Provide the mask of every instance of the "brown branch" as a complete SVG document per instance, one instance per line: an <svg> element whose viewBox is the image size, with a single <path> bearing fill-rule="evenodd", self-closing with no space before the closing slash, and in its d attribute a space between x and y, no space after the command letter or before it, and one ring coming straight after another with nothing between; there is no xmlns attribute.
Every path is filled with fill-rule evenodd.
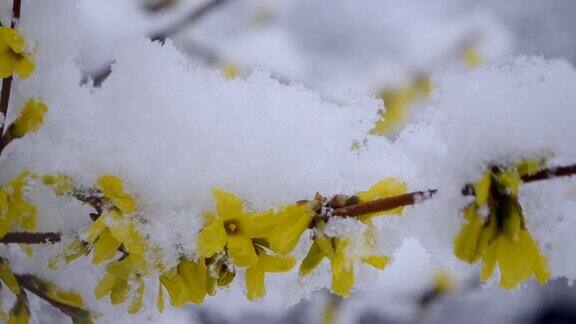
<svg viewBox="0 0 576 324"><path fill-rule="evenodd" d="M63 313L73 318L80 318L78 319L88 318L89 314L87 310L62 303L53 299L49 296L45 294L42 290L39 285L39 279L32 275L26 274L23 275L19 274L14 274L17 280L19 285L24 289L30 292L49 303L51 305L59 310Z"/></svg>
<svg viewBox="0 0 576 324"><path fill-rule="evenodd" d="M61 233L55 232L48 232L44 233L36 232L10 232L0 239L0 243L8 244L9 243L32 244L56 243L61 241Z"/></svg>
<svg viewBox="0 0 576 324"><path fill-rule="evenodd" d="M185 17L179 21L161 31L157 32L149 37L154 41L163 41L185 27L191 26L199 21L206 15L215 9L219 7L224 4L231 0L210 0L198 8L193 11Z"/></svg>
<svg viewBox="0 0 576 324"><path fill-rule="evenodd" d="M437 192L436 188L431 190L414 192L396 196L379 199L376 200L335 209L332 214L338 216L359 216L371 213L391 210L396 208L415 204L432 197Z"/></svg>
<svg viewBox="0 0 576 324"><path fill-rule="evenodd" d="M576 164L572 164L574 165L556 167L552 168L544 169L534 174L527 176L522 177L523 182L527 183L537 181L560 177L576 175Z"/></svg>
<svg viewBox="0 0 576 324"><path fill-rule="evenodd" d="M541 170L534 174L525 176L522 177L522 181L525 183L533 182L561 177L572 176L576 175L576 164L571 165L548 168ZM466 196L470 196L475 195L475 190L473 184L466 184L462 190L462 194Z"/></svg>
<svg viewBox="0 0 576 324"><path fill-rule="evenodd" d="M331 215L338 216L359 216L371 213L391 210L399 207L412 205L431 198L437 191L437 189L432 189L425 191L421 191L409 193L402 195L384 198L334 209ZM576 164L574 165L563 166L544 169L532 175L522 177L522 180L526 183L550 179L558 177L571 176L576 175ZM474 184L466 184L462 190L462 195L469 196L475 194Z"/></svg>

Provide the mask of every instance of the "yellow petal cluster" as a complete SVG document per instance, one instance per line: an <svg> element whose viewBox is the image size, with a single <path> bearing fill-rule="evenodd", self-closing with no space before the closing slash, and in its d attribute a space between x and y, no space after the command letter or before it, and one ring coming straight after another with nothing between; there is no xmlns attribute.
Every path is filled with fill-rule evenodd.
<svg viewBox="0 0 576 324"><path fill-rule="evenodd" d="M257 247L258 257L258 262L253 266L248 268L246 272L246 280L247 292L246 294L248 299L253 301L262 298L266 294L265 283L265 273L278 273L290 271L292 269L296 262L294 258L285 256L269 255L265 249L261 247Z"/></svg>
<svg viewBox="0 0 576 324"><path fill-rule="evenodd" d="M301 264L299 269L299 273L301 277L308 275L317 267L325 257L330 261L332 274L331 292L339 296L344 297L348 296L354 284L354 262L358 260L375 268L381 270L385 268L389 261L388 257L377 253L373 229L370 225L368 229L364 234L364 243L369 253L359 256L350 255L348 249L352 243L351 239L344 237L330 237L320 234L316 235L308 252Z"/></svg>
<svg viewBox="0 0 576 324"><path fill-rule="evenodd" d="M102 193L104 197L111 201L114 206L119 209L122 214L128 214L136 212L136 199L132 196L124 191L124 186L122 181L119 177L111 175L103 175L97 180L97 184Z"/></svg>
<svg viewBox="0 0 576 324"><path fill-rule="evenodd" d="M19 295L20 293L20 287L13 273L10 268L7 260L3 258L0 258L0 278L5 285L9 288L14 295Z"/></svg>
<svg viewBox="0 0 576 324"><path fill-rule="evenodd" d="M255 266L259 260L252 242L252 238L261 238L266 236L272 228L275 221L272 211L262 212L248 212L244 211L243 203L240 198L232 193L219 189L212 190L216 203L216 210L215 214L208 214L206 218L206 225L200 232L197 237L198 253L203 257L208 258L225 249L227 254L236 265L242 267L246 267Z"/></svg>
<svg viewBox="0 0 576 324"><path fill-rule="evenodd" d="M118 261L112 262L107 265L106 270L107 274L99 283L95 290L95 294L96 298L100 299L109 294L111 303L114 305L124 303L130 295L132 298L128 313L133 314L139 312L142 306L142 301L144 293L144 283L140 267L141 261L129 255Z"/></svg>
<svg viewBox="0 0 576 324"><path fill-rule="evenodd" d="M55 194L59 196L70 195L74 188L72 179L68 176L63 174L57 174L53 175L51 174L47 174L42 177L42 181L44 185L51 187Z"/></svg>
<svg viewBox="0 0 576 324"><path fill-rule="evenodd" d="M273 229L269 234L268 239L271 249L280 254L285 255L291 252L299 241L302 234L308 227L314 216L312 203L293 204L282 207L276 214L276 223Z"/></svg>
<svg viewBox="0 0 576 324"><path fill-rule="evenodd" d="M178 307L190 302L198 304L203 302L204 298L208 295L214 293L216 279L210 273L206 263L206 259L200 258L197 262L190 260L181 260L175 268L161 275L160 280L161 286L159 292L159 298L162 302L157 303L163 305L163 290L162 287L164 287L168 293L171 305Z"/></svg>
<svg viewBox="0 0 576 324"><path fill-rule="evenodd" d="M369 133L373 135L381 136L390 134L399 130L405 124L408 117L408 109L414 104L427 98L432 88L429 77L423 76L418 78L408 85L394 89L388 89L384 90L380 93L380 97L384 100L385 110L381 110L379 119Z"/></svg>
<svg viewBox="0 0 576 324"><path fill-rule="evenodd" d="M500 286L507 289L511 289L535 275L539 282L544 283L548 281L551 275L548 268L547 259L542 253L527 228L522 209L518 201L519 189L522 183L522 176L530 175L540 170L542 166L542 161L524 160L513 167L503 170L499 168L492 168L484 174L480 180L474 185L476 199L465 209L463 226L454 239L454 253L459 259L471 263L482 260L481 281L489 280L497 264L500 271ZM487 215L483 216L480 210L487 206Z"/></svg>
<svg viewBox="0 0 576 324"><path fill-rule="evenodd" d="M20 114L16 120L12 123L8 130L9 133L12 138L20 138L28 134L36 131L40 127L44 120L44 117L48 109L46 105L42 102L30 99L26 102L25 106L21 109Z"/></svg>
<svg viewBox="0 0 576 324"><path fill-rule="evenodd" d="M4 27L0 27L0 78L5 78L9 77L15 73L22 79L25 79L31 75L35 68L35 64L30 55L26 51L26 43L24 38L20 32L12 28Z"/></svg>
<svg viewBox="0 0 576 324"><path fill-rule="evenodd" d="M2 237L7 233L13 229L29 231L36 229L37 210L36 206L26 200L24 189L33 178L32 172L24 171L6 185L0 188L0 237Z"/></svg>

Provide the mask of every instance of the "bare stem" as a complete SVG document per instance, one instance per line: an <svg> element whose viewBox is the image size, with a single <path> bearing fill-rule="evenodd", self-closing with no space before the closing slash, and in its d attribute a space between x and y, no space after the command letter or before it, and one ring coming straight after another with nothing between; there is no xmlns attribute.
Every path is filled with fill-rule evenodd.
<svg viewBox="0 0 576 324"><path fill-rule="evenodd" d="M522 177L523 182L527 183L550 179L561 177L573 176L576 175L576 164L573 165L554 167L541 170L534 174ZM462 192L463 195L468 196L475 195L475 190L473 184L468 184L463 187Z"/></svg>
<svg viewBox="0 0 576 324"><path fill-rule="evenodd" d="M8 244L9 243L32 244L56 243L61 241L61 233L55 232L37 233L39 232L10 232L0 239L0 243Z"/></svg>
<svg viewBox="0 0 576 324"><path fill-rule="evenodd" d="M163 30L156 33L150 36L151 39L155 41L157 40L162 41L184 28L193 25L210 12L231 0L210 0L198 8L193 11L181 20L176 22L172 25Z"/></svg>
<svg viewBox="0 0 576 324"><path fill-rule="evenodd" d="M371 213L390 210L404 206L413 205L424 200L431 198L437 191L435 188L431 190L414 192L396 196L384 198L362 203L360 203L340 208L334 210L332 214L338 216L359 216Z"/></svg>
<svg viewBox="0 0 576 324"><path fill-rule="evenodd" d="M409 193L402 195L384 198L372 201L352 205L335 209L332 214L336 216L359 216L371 213L380 212L394 209L399 207L412 205L431 198L437 191L437 189L432 189L428 190ZM576 174L576 164L573 165L563 166L544 169L532 175L522 177L522 180L526 183L550 179L558 177L572 176ZM466 184L462 190L462 195L469 196L475 194L473 184Z"/></svg>

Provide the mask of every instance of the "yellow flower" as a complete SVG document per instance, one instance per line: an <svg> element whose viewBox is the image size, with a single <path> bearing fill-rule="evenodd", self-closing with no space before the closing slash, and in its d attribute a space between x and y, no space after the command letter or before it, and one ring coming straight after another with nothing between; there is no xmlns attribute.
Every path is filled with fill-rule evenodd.
<svg viewBox="0 0 576 324"><path fill-rule="evenodd" d="M475 68L482 64L483 59L482 55L478 50L476 46L472 45L467 45L462 51L461 55L462 59L469 69L470 68Z"/></svg>
<svg viewBox="0 0 576 324"><path fill-rule="evenodd" d="M119 261L109 263L106 268L107 273L95 289L95 295L98 300L107 295L110 295L110 302L115 305L125 302L130 295L132 298L128 313L133 314L139 312L142 306L142 302L144 291L144 283L142 278L143 274L140 260L136 260L130 254L127 257Z"/></svg>
<svg viewBox="0 0 576 324"><path fill-rule="evenodd" d="M37 207L26 200L24 190L26 186L33 177L32 173L28 171L23 171L7 185L0 188L0 237L3 237L7 233L14 228L28 231L36 229Z"/></svg>
<svg viewBox="0 0 576 324"><path fill-rule="evenodd" d="M192 302L197 304L202 303L206 295L210 293L211 287L209 272L204 259L202 258L197 262L186 260L180 261L176 268L160 276L160 281L163 287L167 290L170 300L171 305L178 307L183 305L188 302ZM158 294L164 294L161 287ZM158 297L162 299L163 305L163 297Z"/></svg>
<svg viewBox="0 0 576 324"><path fill-rule="evenodd" d="M132 219L127 219L117 210L111 210L107 212L103 212L101 216L86 229L85 236L85 241L93 245L93 256L92 263L98 264L115 256L118 249L122 244L125 252L129 253L134 258L138 258L143 260L147 245L144 237L140 234L137 226Z"/></svg>
<svg viewBox="0 0 576 324"><path fill-rule="evenodd" d="M72 179L69 176L61 174L53 175L47 174L42 177L43 184L51 187L56 195L61 196L72 194L71 193L74 188Z"/></svg>
<svg viewBox="0 0 576 324"><path fill-rule="evenodd" d="M20 114L16 120L11 124L8 130L9 133L12 138L20 138L28 134L36 131L40 127L44 120L44 117L48 109L46 105L42 102L37 101L30 99L26 103L20 112Z"/></svg>
<svg viewBox="0 0 576 324"><path fill-rule="evenodd" d="M17 280L14 275L10 268L6 259L2 258L0 258L0 278L5 285L11 290L14 295L19 295L20 293L20 286L17 281Z"/></svg>
<svg viewBox="0 0 576 324"><path fill-rule="evenodd" d="M497 264L501 273L500 284L502 288L511 289L529 278L534 274L541 284L548 281L550 277L547 262L547 258L543 255L527 229L521 207L518 201L519 188L522 183L522 176L532 174L541 169L542 162L524 160L513 167L503 170L495 168L485 173L481 179L474 185L476 198L465 210L465 222L460 231L454 239L454 252L459 259L471 263L481 260L483 264L480 276L482 281L489 280ZM480 214L480 208L488 206L488 215L485 217Z"/></svg>
<svg viewBox="0 0 576 324"><path fill-rule="evenodd" d="M0 27L0 78L6 78L15 73L22 79L25 79L31 75L35 68L35 64L27 52L25 52L25 39L17 30L6 27Z"/></svg>
<svg viewBox="0 0 576 324"><path fill-rule="evenodd" d="M287 272L295 265L295 259L291 257L269 255L263 248L257 246L258 256L258 261L255 266L249 267L246 272L247 298L253 301L262 298L266 294L265 283L265 272L276 273Z"/></svg>
<svg viewBox="0 0 576 324"><path fill-rule="evenodd" d="M332 293L342 297L348 296L354 284L354 255L348 255L348 248L351 243L350 239L342 237L329 237L322 235L317 235L314 239L313 243L306 256L300 266L299 273L301 277L305 276L312 272L320 263L324 258L328 258L331 263L332 278L331 289ZM390 259L386 256L379 255L376 253L370 253L360 257L359 260L380 270L382 270L388 263ZM365 237L368 247L372 247L371 236L369 232Z"/></svg>
<svg viewBox="0 0 576 324"><path fill-rule="evenodd" d="M119 177L110 175L103 175L98 179L97 184L102 193L104 197L110 200L115 207L116 207L124 214L134 213L136 210L136 199L124 191L123 187L123 182Z"/></svg>
<svg viewBox="0 0 576 324"><path fill-rule="evenodd" d="M384 100L385 110L381 110L379 119L368 134L380 136L391 134L399 129L405 124L408 117L408 110L413 104L426 98L429 94L432 88L429 77L420 76L410 84L406 86L382 91L380 97Z"/></svg>
<svg viewBox="0 0 576 324"><path fill-rule="evenodd" d="M357 193L360 202L367 202L379 199L401 195L407 193L407 184L404 182L392 177L389 177L378 182L368 190ZM391 210L367 214L356 217L363 222L367 222L376 216L400 214L402 213L403 207L399 207Z"/></svg>
<svg viewBox="0 0 576 324"><path fill-rule="evenodd" d="M62 261L66 264L68 264L80 257L86 255L90 252L89 247L87 242L85 242L78 238L76 238L70 243L69 243L65 249L56 255L50 258L48 266L50 268L53 270L58 270L62 265Z"/></svg>
<svg viewBox="0 0 576 324"><path fill-rule="evenodd" d="M547 259L542 253L528 231L522 228L518 234L517 240L513 240L507 235L502 235L491 243L483 257L483 266L481 270L481 280L485 281L490 278L497 263L500 270L500 287L507 289L512 289L531 277L535 275L538 281L542 284L547 282L551 275L548 268Z"/></svg>
<svg viewBox="0 0 576 324"><path fill-rule="evenodd" d="M258 260L251 238L261 238L266 236L269 232L274 224L273 212L245 212L243 209L243 204L239 197L229 192L219 189L213 189L212 191L216 201L216 214L208 214L206 218L207 223L203 229L198 234L197 241L199 254L203 257L209 257L221 251L226 247L228 255L237 266L255 266Z"/></svg>
<svg viewBox="0 0 576 324"><path fill-rule="evenodd" d="M308 227L314 216L310 201L310 203L287 205L280 209L276 216L277 222L268 237L271 249L276 252L284 255L290 253L298 242L302 234Z"/></svg>

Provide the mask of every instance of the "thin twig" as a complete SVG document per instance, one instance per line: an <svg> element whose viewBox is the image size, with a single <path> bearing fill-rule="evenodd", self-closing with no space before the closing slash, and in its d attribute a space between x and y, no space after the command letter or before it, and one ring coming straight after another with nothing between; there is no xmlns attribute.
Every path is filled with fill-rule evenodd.
<svg viewBox="0 0 576 324"><path fill-rule="evenodd" d="M14 274L20 286L30 292L49 303L51 305L59 310L63 313L71 317L76 318L88 318L89 314L87 310L62 303L53 299L45 294L38 285L38 281L35 276L27 274Z"/></svg>
<svg viewBox="0 0 576 324"><path fill-rule="evenodd" d="M332 214L338 216L359 216L371 213L390 210L404 206L412 205L432 197L437 192L436 188L431 190L414 192L396 196L379 199L363 203L360 203L353 205L335 209Z"/></svg>
<svg viewBox="0 0 576 324"><path fill-rule="evenodd" d="M5 235L0 239L0 243L6 244L10 243L31 244L56 243L61 241L61 233L57 232L20 232L10 232Z"/></svg>
<svg viewBox="0 0 576 324"><path fill-rule="evenodd" d="M155 32L148 37L155 41L163 41L177 32L182 29L193 25L215 9L231 0L210 0L203 5L195 9L182 19L176 22L170 26L162 30ZM89 77L95 86L100 86L108 77L112 72L112 62L110 62L95 72L91 73Z"/></svg>
<svg viewBox="0 0 576 324"><path fill-rule="evenodd" d="M198 8L193 11L182 19L176 22L172 25L150 36L153 41L163 41L167 38L186 27L191 26L196 23L202 18L210 12L231 0L210 0Z"/></svg>
<svg viewBox="0 0 576 324"><path fill-rule="evenodd" d="M431 198L437 191L437 189L431 189L429 190L409 193L402 195L384 198L335 209L332 214L336 216L359 216L371 213L391 210L399 207L412 205ZM526 183L550 179L558 177L572 176L576 175L576 164L574 165L563 166L544 169L532 175L522 177L522 180ZM475 194L473 184L466 184L462 190L462 195L469 196Z"/></svg>
<svg viewBox="0 0 576 324"><path fill-rule="evenodd" d="M560 177L571 176L576 175L576 164L573 165L554 167L541 170L531 175L523 176L521 180L525 183L527 183L544 180ZM468 196L475 195L475 190L473 184L468 184L463 187L462 192L463 195Z"/></svg>

